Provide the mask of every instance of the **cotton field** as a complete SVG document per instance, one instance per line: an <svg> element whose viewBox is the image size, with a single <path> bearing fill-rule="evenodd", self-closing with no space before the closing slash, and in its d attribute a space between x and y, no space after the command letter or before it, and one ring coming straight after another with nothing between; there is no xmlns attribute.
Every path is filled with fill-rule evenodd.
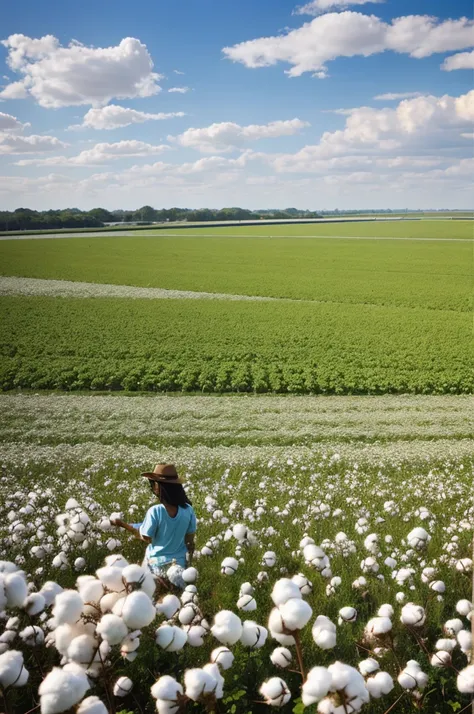
<svg viewBox="0 0 474 714"><path fill-rule="evenodd" d="M472 464L469 460L432 463L363 465L334 456L306 462L288 458L207 472L202 463L181 464L187 491L198 515L197 548L194 563L184 572L185 591L156 589L152 575L141 567L144 545L109 524L119 514L130 522L139 521L150 504L150 495L138 478L142 463L44 464L3 465L1 481L0 602L0 684L5 714L21 712L100 714L107 712L264 711L267 706L287 712L315 711L326 714L463 711L474 692L474 668L471 664L472 568Z"/></svg>

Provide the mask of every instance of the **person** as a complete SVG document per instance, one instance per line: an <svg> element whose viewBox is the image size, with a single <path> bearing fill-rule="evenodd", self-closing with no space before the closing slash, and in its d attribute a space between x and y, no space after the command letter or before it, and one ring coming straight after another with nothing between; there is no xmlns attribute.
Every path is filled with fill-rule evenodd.
<svg viewBox="0 0 474 714"><path fill-rule="evenodd" d="M183 482L180 478L174 464L158 464L152 472L143 472L141 476L148 479L153 494L159 499L160 503L149 508L142 523L128 524L118 519L114 521L114 525L126 528L147 544L144 563L158 580L169 580L177 587L184 589L185 583L181 575L184 569L191 564L195 548L196 518L194 510L183 487ZM170 565L176 566L170 571Z"/></svg>

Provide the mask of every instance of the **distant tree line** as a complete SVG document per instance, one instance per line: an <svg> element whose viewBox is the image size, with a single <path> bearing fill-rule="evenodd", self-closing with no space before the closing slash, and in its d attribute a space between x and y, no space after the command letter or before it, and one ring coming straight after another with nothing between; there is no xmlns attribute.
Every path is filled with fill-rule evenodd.
<svg viewBox="0 0 474 714"><path fill-rule="evenodd" d="M307 218L320 217L319 213L294 209L252 211L237 207L217 209L191 209L174 207L167 209L155 209L150 206L144 206L134 211L124 210L116 210L112 211L102 208L97 208L87 211L82 211L76 208L71 208L60 210L36 211L26 208L19 208L14 211L0 211L0 231L85 228L96 228L101 227L108 223L145 223L187 221L191 222L206 221L237 221L242 220L295 218L302 217Z"/></svg>

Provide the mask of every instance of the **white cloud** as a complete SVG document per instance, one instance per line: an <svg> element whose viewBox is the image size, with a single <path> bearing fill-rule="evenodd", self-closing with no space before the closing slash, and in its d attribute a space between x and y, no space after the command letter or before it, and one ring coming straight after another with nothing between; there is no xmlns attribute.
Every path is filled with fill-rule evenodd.
<svg viewBox="0 0 474 714"><path fill-rule="evenodd" d="M374 96L373 100L380 101L391 101L412 98L422 96L422 92L402 92L400 93L387 93Z"/></svg>
<svg viewBox="0 0 474 714"><path fill-rule="evenodd" d="M176 69L174 69L173 72L178 75L185 75L185 72L180 71Z"/></svg>
<svg viewBox="0 0 474 714"><path fill-rule="evenodd" d="M191 128L176 137L169 137L169 140L174 140L183 147L196 149L204 153L221 152L226 152L244 147L247 142L262 139L293 135L309 125L309 123L296 118L291 120L271 122L267 124L242 126L232 122L215 123L207 127L201 128Z"/></svg>
<svg viewBox="0 0 474 714"><path fill-rule="evenodd" d="M469 52L465 52L456 54L446 58L441 67L443 70L448 71L463 69L474 69L474 51Z"/></svg>
<svg viewBox="0 0 474 714"><path fill-rule="evenodd" d="M354 5L363 5L368 3L375 4L384 2L384 0L313 0L310 2L297 8L294 14L318 15L336 8L343 8Z"/></svg>
<svg viewBox="0 0 474 714"><path fill-rule="evenodd" d="M110 130L148 121L157 121L186 116L184 112L161 113L149 113L136 110L115 105L109 105L101 108L91 108L84 116L82 124L69 127L71 129L87 128L101 130Z"/></svg>
<svg viewBox="0 0 474 714"><path fill-rule="evenodd" d="M0 133L5 131L12 132L23 131L23 129L29 126L29 124L24 124L15 117L9 114L4 113L0 111Z"/></svg>
<svg viewBox="0 0 474 714"><path fill-rule="evenodd" d="M117 143L99 143L75 156L70 157L64 156L56 156L39 159L27 159L16 162L16 165L21 166L33 165L40 166L90 166L99 165L114 160L125 158L147 156L159 154L170 149L169 145L153 145L140 141L134 140L115 142Z"/></svg>
<svg viewBox="0 0 474 714"><path fill-rule="evenodd" d="M157 83L161 76L153 71L153 63L146 46L134 38L125 38L118 45L104 48L91 48L74 41L66 47L61 46L58 39L51 35L36 39L20 34L13 34L1 43L8 49L7 62L12 71L23 75L23 79L7 85L0 95L2 99L21 98L30 95L42 106L48 108L82 105L102 106L114 98L149 97L159 92L160 88Z"/></svg>
<svg viewBox="0 0 474 714"><path fill-rule="evenodd" d="M326 63L339 57L368 56L388 50L409 55L419 59L437 53L467 48L474 45L474 22L465 18L441 21L434 17L417 15L398 17L387 23L375 16L348 11L337 13L330 13L319 16L299 28L277 36L263 37L222 49L225 56L250 68L269 67L281 61L290 65L288 76L297 77L308 71L324 78L327 71Z"/></svg>
<svg viewBox="0 0 474 714"><path fill-rule="evenodd" d="M184 86L186 87L173 87L169 89L168 90L169 93L177 93L184 94L190 91L190 87Z"/></svg>
<svg viewBox="0 0 474 714"><path fill-rule="evenodd" d="M20 136L16 134L4 133L0 133L0 155L33 154L59 150L68 146L55 137L44 135L40 135Z"/></svg>

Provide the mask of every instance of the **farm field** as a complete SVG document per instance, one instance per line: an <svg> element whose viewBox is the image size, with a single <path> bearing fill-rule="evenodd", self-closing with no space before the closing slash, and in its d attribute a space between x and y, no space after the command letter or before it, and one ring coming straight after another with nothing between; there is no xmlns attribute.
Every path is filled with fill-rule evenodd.
<svg viewBox="0 0 474 714"><path fill-rule="evenodd" d="M469 696L458 690L458 673L466 668L470 624L471 590L474 455L472 445L473 408L471 397L392 396L378 397L259 397L16 395L1 395L0 406L5 417L0 428L0 559L14 560L39 593L49 593L52 582L81 591L85 605L74 635L93 631L98 645L103 639L95 624L108 612L101 579L109 577L106 569L94 575L106 557L140 563L144 546L108 524L109 515L119 512L130 521L139 521L150 504L150 494L138 473L157 461L172 459L177 463L198 516L196 593L185 593L179 615L154 613L126 628L140 643L130 658L126 644L114 644L104 667L97 663L89 693L114 702L115 711L151 713L157 709L149 687L166 674L182 682L184 669L204 666L218 646L228 646L235 660L224 676L219 711L240 714L268 711L260 686L271 677L280 677L286 692L280 711L316 713L316 703L304 709L296 647L284 640L292 663L283 669L271 661L280 634L269 626L273 589L279 579L299 576L308 620L299 629L304 672L339 661L352 668L376 666L383 674L383 692L371 681L377 670L357 680L363 691L373 692L362 710L368 714L402 713L445 714L471 706ZM65 641L49 620L52 606L30 615L20 607L7 606L10 632L30 677L27 686L6 691L6 711L23 714L35 706L35 692L42 677L37 664L49 671ZM233 611L247 632L236 641L212 626L221 610ZM116 698L111 691L121 676L133 682L133 692ZM186 633L186 599L193 596L195 629ZM173 624L177 651L167 651L165 621ZM419 662L418 679L403 673L410 659ZM333 635L321 635L314 622L323 615ZM325 555L315 556L304 537L314 540ZM27 627L36 627L36 647L29 645ZM251 583L253 596L241 599L242 584ZM164 593L146 595L160 608ZM94 581L77 581L79 574L95 576ZM67 650L72 658L81 656L75 645ZM41 644L42 632L51 642L48 648ZM75 531L77 521L86 525L83 531ZM451 649L447 666L444 647ZM90 623L83 632L82 617ZM331 694L332 702L344 694Z"/></svg>

